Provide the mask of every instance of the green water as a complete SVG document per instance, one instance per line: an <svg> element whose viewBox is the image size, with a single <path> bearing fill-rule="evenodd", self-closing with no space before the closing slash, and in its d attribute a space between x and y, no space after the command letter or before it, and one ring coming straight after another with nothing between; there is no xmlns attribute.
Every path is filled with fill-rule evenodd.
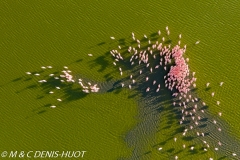
<svg viewBox="0 0 240 160"><path fill-rule="evenodd" d="M215 117L220 110L224 115L220 118L229 125L229 134L240 139L239 129L240 113L238 102L239 74L239 33L240 18L239 9L240 5L239 1L187 1L147 1L143 2L135 1L43 1L39 2L19 1L0 1L0 48L1 52L0 69L2 76L0 80L1 106L0 118L1 122L0 139L0 151L21 150L87 150L84 159L119 159L125 157L131 157L134 147L129 147L125 141L126 135L142 120L138 118L138 104L134 98L129 98L130 91L126 90L119 92L109 92L101 94L91 94L66 100L62 103L57 103L56 98L67 95L60 92L50 96L37 82L38 78L27 80L26 71L41 71L41 66L52 65L54 71L60 71L65 64L76 75L80 75L99 82L121 78L112 67L110 58L105 54L111 49L117 47L117 43L111 41L110 36L114 36L117 39L129 39L131 32L135 32L136 37L141 37L145 34L149 35L168 26L170 30L170 38L175 42L180 32L182 36L181 44L187 44L186 56L190 58L189 64L191 71L196 71L198 94L209 106L209 110ZM139 159L168 159L178 154L180 159L206 159L210 157L219 158L218 154L211 150L204 154L200 152L191 154L186 151L178 153L182 143L174 144L169 142L163 146L167 149L162 153L153 146L169 138L169 134L179 127L174 119L172 127L152 135L152 140L149 145L143 146L144 150ZM167 118L162 116L159 123L160 129L166 126ZM44 106L48 104L57 104L58 108L52 109ZM205 85L209 81L211 89L205 92ZM215 91L214 99L210 95L211 91ZM201 40L198 45L193 45L197 40ZM221 102L220 106L215 105L217 100ZM223 86L219 87L220 81L224 82ZM90 52L94 57L87 57ZM190 141L185 143L190 146ZM176 148L173 152L170 148Z"/></svg>

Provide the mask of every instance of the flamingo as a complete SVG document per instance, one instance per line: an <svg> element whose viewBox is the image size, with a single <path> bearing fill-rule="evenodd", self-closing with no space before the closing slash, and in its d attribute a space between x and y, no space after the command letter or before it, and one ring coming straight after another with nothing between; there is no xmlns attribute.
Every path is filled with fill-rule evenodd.
<svg viewBox="0 0 240 160"><path fill-rule="evenodd" d="M176 143L177 138L175 136L174 140Z"/></svg>
<svg viewBox="0 0 240 160"><path fill-rule="evenodd" d="M199 44L200 42L201 41L196 41L195 44Z"/></svg>
<svg viewBox="0 0 240 160"><path fill-rule="evenodd" d="M213 97L215 93L213 91L211 94L212 98Z"/></svg>
<svg viewBox="0 0 240 160"><path fill-rule="evenodd" d="M218 144L220 146L223 144L219 141Z"/></svg>
<svg viewBox="0 0 240 160"><path fill-rule="evenodd" d="M146 92L149 92L150 88L149 86L146 90Z"/></svg>
<svg viewBox="0 0 240 160"><path fill-rule="evenodd" d="M181 39L182 35L180 33L179 35L179 39Z"/></svg>
<svg viewBox="0 0 240 160"><path fill-rule="evenodd" d="M156 82L156 81L155 79L153 82L153 86Z"/></svg>
<svg viewBox="0 0 240 160"><path fill-rule="evenodd" d="M210 84L209 81L206 85L207 88Z"/></svg>
<svg viewBox="0 0 240 160"><path fill-rule="evenodd" d="M169 29L167 32L167 35L171 34L170 33Z"/></svg>
<svg viewBox="0 0 240 160"><path fill-rule="evenodd" d="M135 82L134 78L132 81L133 85Z"/></svg>
<svg viewBox="0 0 240 160"><path fill-rule="evenodd" d="M218 122L215 120L213 120L213 123L216 124Z"/></svg>

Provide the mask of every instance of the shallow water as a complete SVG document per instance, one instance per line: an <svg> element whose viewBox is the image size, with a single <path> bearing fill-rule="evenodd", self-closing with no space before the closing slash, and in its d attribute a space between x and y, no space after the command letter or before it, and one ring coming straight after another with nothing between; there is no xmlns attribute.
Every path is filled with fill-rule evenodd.
<svg viewBox="0 0 240 160"><path fill-rule="evenodd" d="M143 103L144 99L136 100L130 90L117 90L84 96L75 96L74 92L68 99L68 92L57 92L53 96L46 93L48 89L41 87L37 82L38 78L28 79L24 72L30 71L41 72L40 66L53 65L53 71L60 71L64 65L68 66L75 76L80 76L96 82L105 82L101 85L111 88L110 84L103 81L110 81L113 86L116 79L120 79L120 75L113 68L108 54L110 50L117 47L118 42L114 42L108 37L113 36L123 45L128 45L132 30L139 39L144 34L149 35L163 29L168 26L171 32L169 37L176 43L177 35L182 34L182 44L187 44L186 56L190 58L190 69L196 72L197 82L197 94L209 106L208 110L213 118L220 111L224 114L220 119L227 127L226 132L240 140L239 130L240 112L238 108L238 89L240 85L238 81L239 74L238 70L239 66L239 18L238 9L240 5L238 1L225 2L216 0L211 2L199 1L186 2L182 1L168 1L164 2L154 1L141 2L133 1L110 2L88 1L82 2L70 1L66 2L44 1L31 3L24 1L1 1L0 14L1 19L0 26L0 46L1 50L0 71L2 75L0 81L1 105L0 120L3 125L0 134L0 150L88 150L85 159L117 159L123 157L132 157L141 152L146 153L141 159L171 159L176 150L180 150L181 145L175 145L170 134L174 133L179 126L170 105L171 101L165 104L166 109L162 113L162 117L156 113L147 114L145 122L142 118L143 113L152 111L138 109L151 102ZM159 124L159 132L148 137L149 142L140 142L144 135L140 131L138 126L147 126L151 121L157 120L153 125ZM183 152L188 159L212 157L221 157L212 151L205 154ZM166 141L165 147L169 149L163 154L156 149L156 144L162 145ZM67 98L63 103L57 103L56 99L60 97ZM206 92L205 85L209 81L211 89ZM53 110L49 108L49 104L60 106ZM201 40L198 45L193 45L197 40ZM220 106L215 105L217 100L221 102ZM220 81L224 81L224 85L219 87ZM214 98L209 94L215 90ZM94 57L88 57L88 53L92 53ZM151 130L155 130L154 126L149 126ZM147 147L141 148L142 143ZM44 71L41 75L48 75ZM136 135L134 139L129 137Z"/></svg>

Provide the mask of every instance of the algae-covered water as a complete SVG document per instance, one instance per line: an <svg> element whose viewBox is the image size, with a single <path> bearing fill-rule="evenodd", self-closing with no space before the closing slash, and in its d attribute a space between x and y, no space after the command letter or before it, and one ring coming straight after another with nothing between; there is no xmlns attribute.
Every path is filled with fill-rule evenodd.
<svg viewBox="0 0 240 160"><path fill-rule="evenodd" d="M0 50L1 54L0 65L0 104L1 108L0 117L0 152L21 151L87 151L82 159L94 160L123 159L174 159L176 154L181 159L207 159L211 157L215 159L233 159L232 150L227 151L229 147L223 144L222 146L226 152L220 153L211 148L207 152L203 152L200 145L196 141L184 138L177 132L180 127L178 120L174 114L170 95L166 90L164 98L159 102L152 97L148 97L151 101L144 99L132 90L124 89L113 91L108 89L121 77L112 64L109 51L117 47L119 43L130 42L132 31L138 37L149 36L155 33L160 29L164 33L165 27L169 26L170 32L169 38L177 43L178 35L182 34L181 44L187 44L186 56L190 59L189 64L190 70L196 72L197 82L197 89L195 93L208 105L208 116L219 120L224 128L222 128L224 135L238 144L240 139L239 129L240 113L238 102L239 79L240 75L239 69L240 11L240 1L177 1L77 1L13 1L1 0L0 5ZM101 87L106 89L99 93L85 94L71 88L60 90L54 89L55 94L50 95L51 86L42 86L36 81L53 72L60 72L63 66L68 66L74 76L84 78L99 83ZM25 75L27 71L40 73L40 77ZM41 66L52 65L52 69L42 70ZM197 151L189 151L190 145L196 145ZM173 141L174 135L178 137L178 144ZM206 82L210 82L210 89L206 90ZM156 109L159 105L164 108L160 112ZM183 143L187 145L188 150L181 147ZM56 98L62 98L63 102L58 102ZM220 81L224 82L223 87L219 86ZM215 92L215 96L211 98L211 92ZM218 112L222 112L222 116L218 118ZM115 36L115 40L110 40L111 36ZM147 114L149 105L151 114ZM54 109L48 106L57 105ZM159 151L158 147L162 147L163 151ZM218 107L216 100L221 102ZM199 40L199 45L194 44ZM90 58L88 54L94 54ZM209 141L214 140L210 136ZM240 146L234 146L237 150Z"/></svg>

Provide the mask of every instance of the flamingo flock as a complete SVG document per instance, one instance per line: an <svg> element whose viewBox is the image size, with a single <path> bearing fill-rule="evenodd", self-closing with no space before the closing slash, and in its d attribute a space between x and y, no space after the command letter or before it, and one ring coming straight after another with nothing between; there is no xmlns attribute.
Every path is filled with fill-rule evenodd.
<svg viewBox="0 0 240 160"><path fill-rule="evenodd" d="M64 68L61 72L61 74L59 75L53 73L49 74L49 78L53 77L56 81L56 82L59 81L64 84L65 83L75 83L76 79L71 73L72 71L67 68L69 67L65 66L62 68ZM77 79L78 85L79 83L81 90L82 88L82 92L86 93L99 92L100 89L97 84L93 84L93 85L89 82L85 82L81 79ZM38 77L40 76L40 73L34 73L34 74L31 72L26 72L27 75L34 75ZM44 70L54 68L51 66L43 66L40 68ZM49 81L46 79L42 79L37 81L40 83L46 83ZM64 101L60 98L55 99L59 102L60 102ZM61 90L61 87L57 86L54 87L58 90ZM56 105L51 105L50 108L56 108ZM47 93L51 94L54 94L54 91L50 91ZM88 55L91 56L93 55Z"/></svg>
<svg viewBox="0 0 240 160"><path fill-rule="evenodd" d="M172 105L177 108L181 113L181 119L179 119L179 124L184 126L185 128L181 135L186 136L193 133L197 137L201 138L202 149L205 153L211 148L215 151L219 151L219 149L223 144L220 140L216 140L215 145L203 138L207 137L207 135L199 126L203 124L202 120L204 119L206 103L197 97L192 91L196 86L197 79L195 76L197 72L191 72L188 65L189 58L185 58L185 53L187 49L187 45L181 46L182 33L178 35L179 42L174 46L165 42L170 34L168 26L166 28L166 33L167 37L163 37L159 40L154 41L150 39L149 40L147 35L143 35L144 39L148 43L147 47L136 37L133 31L131 35L132 39L136 44L135 46L128 46L126 58L121 51L123 47L119 45L117 48L110 51L113 59L112 65L116 67L121 77L126 77L130 80L126 82L121 82L121 87L132 89L142 82L148 83L148 86L144 86L143 91L147 94L154 92L157 94L161 94L161 89L165 88L171 91L173 100ZM55 80L64 83L78 83L83 93L99 92L100 88L96 84L92 84L89 82L84 82L83 79L76 79L66 65L59 76L53 73L49 74L49 77L54 77ZM164 85L162 86L158 76L153 78L152 80L150 75L154 73L158 73L159 70L165 74L160 79L164 80ZM129 72L124 70L124 66L120 66L127 63L130 66L140 70L129 74ZM222 130L218 124L219 124L216 119L212 119L211 124L212 122L218 132L222 132ZM188 149L192 151L196 149L194 146L187 147L186 144L181 144L183 149ZM27 75L34 75L39 77L41 73L36 73L26 72ZM53 68L52 66L43 66L40 68L44 70ZM47 83L48 79L42 79L37 81L40 83ZM164 150L163 146L159 146L157 150L161 152ZM173 139L176 144L179 140L175 136ZM220 106L220 101L215 101L216 106ZM236 152L232 152L231 156L237 157ZM212 92L210 96L215 97L216 92ZM60 98L57 98L58 103L59 102L65 101ZM61 90L60 86L55 86L56 90ZM219 86L222 87L225 82L220 82ZM206 83L206 89L210 86L209 82ZM219 112L217 116L221 117L223 113ZM157 33L160 37L162 33L160 30ZM109 38L114 41L116 38L112 36ZM51 105L50 108L56 108L56 105ZM54 94L54 91L49 91L49 94ZM139 76L145 76L140 80ZM87 56L93 57L92 53ZM200 40L194 43L199 44ZM175 159L179 158L176 154Z"/></svg>
<svg viewBox="0 0 240 160"><path fill-rule="evenodd" d="M179 38L178 44L172 47L170 43L168 46L165 42L166 38L164 37L159 41L152 42L149 38L147 47L142 44L140 40L136 37L134 32L132 32L132 39L138 46L129 46L127 50L128 52L126 58L122 55L120 47L117 47L120 49L114 49L110 51L114 61L114 66L119 66L119 72L121 76L125 75L128 77L128 71L124 72L120 65L126 62L135 68L139 67L139 72L134 72L139 74L134 76L139 76L145 72L146 74L145 78L145 82L152 81L152 85L146 86L145 91L147 94L151 91L158 92L160 94L160 82L156 79L150 79L148 75L159 70L164 69L165 73L163 77L165 83L164 86L172 92L173 102L173 106L178 107L182 114L182 118L178 121L180 125L184 125L185 129L182 134L182 136L187 136L188 132L194 133L195 131L196 136L204 138L207 134L198 127L203 124L205 111L206 103L201 100L194 94L192 94L192 90L196 87L196 83L197 79L195 76L197 72L190 72L189 65L188 67L189 58L185 58L184 54L186 51L188 45L180 46L181 42L182 34L179 34L178 38ZM221 140L216 142L215 144L209 143L205 140L202 140L203 144L203 151L207 152L209 148L213 148L213 150L218 151L218 148L222 146ZM139 81L135 80L134 81L127 82L128 84L121 83L122 87L126 86L130 89L132 89L134 84L138 83L142 83L142 80ZM221 132L222 130L218 125L217 121L214 118L213 122L217 131ZM167 37L170 33L168 26L167 25L166 30ZM207 89L211 84L207 81L206 85ZM212 92L210 96L215 97L215 92ZM158 149L160 151L164 150L161 145ZM222 112L218 112L218 117L222 116ZM160 36L162 32L159 29L158 34ZM220 82L220 87L222 87L224 82ZM183 149L187 149L185 144L183 144ZM194 145L189 150L195 150ZM232 156L237 156L237 153L232 153ZM217 101L216 104L220 106L220 101ZM177 142L177 138L175 137L173 142ZM132 74L129 76L131 80L133 76ZM199 44L200 40L194 43ZM175 159L178 159L178 156L175 156ZM142 36L147 39L146 35Z"/></svg>

